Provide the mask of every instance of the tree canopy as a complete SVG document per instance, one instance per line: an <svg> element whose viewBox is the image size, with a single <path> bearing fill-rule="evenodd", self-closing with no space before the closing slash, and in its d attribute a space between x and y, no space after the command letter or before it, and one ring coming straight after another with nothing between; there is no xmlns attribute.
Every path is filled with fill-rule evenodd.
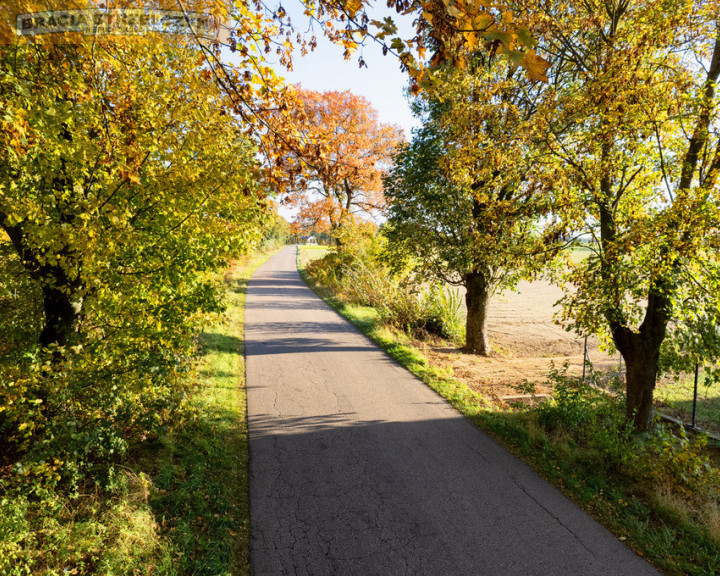
<svg viewBox="0 0 720 576"><path fill-rule="evenodd" d="M414 258L419 273L465 287L467 308L466 349L486 355L490 350L485 327L489 297L497 290L513 286L523 274L536 270L556 252L558 235L548 215L552 206L550 196L538 177L538 150L532 146L538 85L507 62L492 55L478 54L470 70L445 65L433 71L434 86L425 99L416 101L416 107L425 110L422 128L414 134L412 142L396 158L396 164L385 184L390 206L388 225L389 250L401 261L404 253Z"/></svg>
<svg viewBox="0 0 720 576"><path fill-rule="evenodd" d="M340 92L333 91L319 92L298 88L299 106L292 111L292 124L296 129L302 149L281 149L274 160L277 168L282 169L282 201L299 209L296 226L300 230L336 231L348 217L373 217L385 208L382 185L382 174L390 165L394 149L402 140L402 131L397 127L379 122L377 113L366 99L348 91Z"/></svg>
<svg viewBox="0 0 720 576"><path fill-rule="evenodd" d="M5 128L0 135L0 247L4 265L0 277L2 356L0 363L0 429L25 458L25 466L35 474L78 478L79 469L122 453L129 439L150 435L180 407L199 327L223 306L216 272L260 237L268 212L253 146L245 136L226 98L199 63L197 49L179 44L135 41L124 44L113 42L83 45L26 46L0 52L0 90ZM49 472L49 454L63 462Z"/></svg>

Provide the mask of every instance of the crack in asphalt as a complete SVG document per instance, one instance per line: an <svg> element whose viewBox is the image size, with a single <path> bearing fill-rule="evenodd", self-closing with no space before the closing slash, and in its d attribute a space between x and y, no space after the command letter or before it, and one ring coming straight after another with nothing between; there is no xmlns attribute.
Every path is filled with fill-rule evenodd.
<svg viewBox="0 0 720 576"><path fill-rule="evenodd" d="M582 538L579 537L568 525L564 523L562 519L535 497L525 486L514 477L511 478L513 482L523 493L561 526L589 553L594 556L596 556L595 551L588 547L586 545Z"/></svg>

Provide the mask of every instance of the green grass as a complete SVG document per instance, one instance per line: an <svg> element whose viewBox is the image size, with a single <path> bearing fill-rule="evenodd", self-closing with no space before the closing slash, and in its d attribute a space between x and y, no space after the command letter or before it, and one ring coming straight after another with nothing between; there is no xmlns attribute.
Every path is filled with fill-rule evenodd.
<svg viewBox="0 0 720 576"><path fill-rule="evenodd" d="M251 275L269 256L261 254L234 268L226 279L228 284L228 306L224 322L208 329L199 337L203 356L200 368L200 386L193 400L195 416L186 427L168 434L155 462L156 470L153 475L154 491L150 502L161 527L161 532L170 543L174 558L172 574L247 576L249 570L248 448L244 356L244 308L246 287Z"/></svg>
<svg viewBox="0 0 720 576"><path fill-rule="evenodd" d="M326 245L300 245L302 251L309 252L313 252L318 251L324 253L326 253L331 250L331 247Z"/></svg>
<svg viewBox="0 0 720 576"><path fill-rule="evenodd" d="M681 377L677 382L669 382L658 386L656 390L656 399L668 405L671 410L665 410L686 422L691 422L694 388L694 375ZM698 386L697 421L699 426L715 432L720 432L720 387L716 384L706 387L704 376L701 371Z"/></svg>
<svg viewBox="0 0 720 576"><path fill-rule="evenodd" d="M346 302L327 287L320 285L307 275L305 268L308 258L302 247L298 255L298 267L303 278L316 293L395 359L451 403L459 411L498 440L639 553L668 575L676 576L695 575L710 576L720 574L720 496L716 487L708 493L674 490L661 479L651 478L647 483L625 475L621 464L615 465L608 452L614 441L603 437L609 431L598 425L588 441L581 441L566 429L548 430L542 422L537 410L499 411L478 394L443 370L430 364L421 351L405 333L383 326L376 310Z"/></svg>
<svg viewBox="0 0 720 576"><path fill-rule="evenodd" d="M298 265L300 269L304 269L308 264L314 260L324 257L332 248L325 246L303 245L298 247Z"/></svg>

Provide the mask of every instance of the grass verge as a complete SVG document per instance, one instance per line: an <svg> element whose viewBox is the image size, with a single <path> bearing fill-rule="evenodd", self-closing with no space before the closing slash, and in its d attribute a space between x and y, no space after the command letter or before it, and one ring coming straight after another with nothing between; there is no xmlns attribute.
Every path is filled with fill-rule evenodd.
<svg viewBox="0 0 720 576"><path fill-rule="evenodd" d="M639 458L633 457L633 443L624 443L622 426L612 415L622 413L621 407L609 405L617 400L591 390L559 405L558 401L548 409L518 408L509 411L498 409L466 385L453 379L451 374L431 364L414 341L402 332L385 327L374 309L353 304L307 275L305 268L314 255L299 250L298 267L306 283L324 300L377 344L477 425L487 431L635 550L668 575L676 576L687 575L710 576L720 574L720 497L718 479L706 466L708 457L699 451L702 447L669 434L656 440L649 451L640 438L636 445ZM687 476L685 483L678 484L677 474ZM560 382L564 376L559 374L554 377ZM574 423L559 422L563 418Z"/></svg>
<svg viewBox="0 0 720 576"><path fill-rule="evenodd" d="M173 573L201 575L246 575L250 573L249 559L248 448L244 353L244 310L246 287L253 272L269 258L269 254L257 254L235 265L225 277L228 286L227 309L224 322L209 328L200 337L202 360L200 368L200 386L193 400L195 416L188 425L167 435L155 460L154 491L150 503L173 552Z"/></svg>

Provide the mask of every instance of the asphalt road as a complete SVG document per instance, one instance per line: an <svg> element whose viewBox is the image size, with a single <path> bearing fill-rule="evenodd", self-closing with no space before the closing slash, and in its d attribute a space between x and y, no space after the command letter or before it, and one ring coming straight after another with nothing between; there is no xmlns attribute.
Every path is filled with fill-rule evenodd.
<svg viewBox="0 0 720 576"><path fill-rule="evenodd" d="M359 575L507 575L530 576L650 575L658 572L567 499L451 408L449 404L393 361L314 295L303 283L296 270L294 246L281 251L258 270L249 283L246 306L246 340L250 454L251 557L254 575Z"/></svg>

